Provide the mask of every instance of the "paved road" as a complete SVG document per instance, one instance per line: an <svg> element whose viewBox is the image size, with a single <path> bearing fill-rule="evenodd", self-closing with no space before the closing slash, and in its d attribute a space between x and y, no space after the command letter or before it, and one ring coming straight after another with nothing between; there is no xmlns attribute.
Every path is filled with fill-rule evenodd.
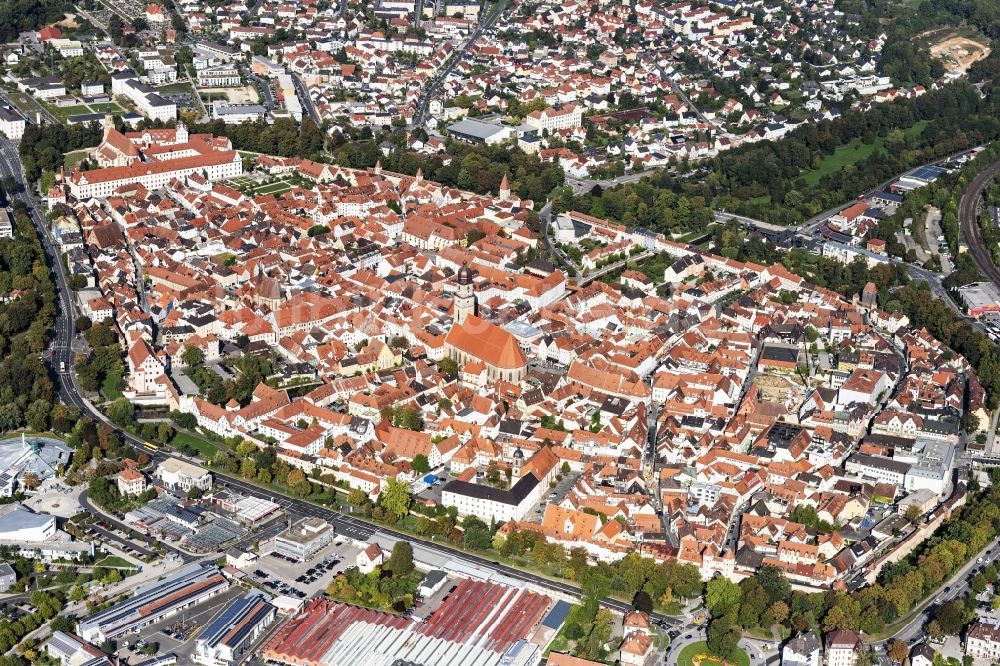
<svg viewBox="0 0 1000 666"><path fill-rule="evenodd" d="M492 28L507 6L507 0L500 0L492 12L479 23L476 29L462 45L459 49L454 52L443 69L436 73L427 84L417 101L412 123L414 127L421 127L426 123L429 105L430 101L461 59L463 54L468 51L478 38L486 31Z"/></svg>
<svg viewBox="0 0 1000 666"><path fill-rule="evenodd" d="M60 303L60 308L55 321L55 334L51 348L53 353L52 360L53 370L63 376L67 375L62 371L63 363L68 371L71 367L73 360L72 341L74 334L74 328L72 302L64 267L56 247L45 225L45 221L38 203L25 185L23 170L15 145L6 138L0 137L0 177L11 176L23 187L16 197L28 205L30 216L38 231L48 260L57 278L56 285ZM69 404L75 404L67 400L70 396L61 390L61 397Z"/></svg>
<svg viewBox="0 0 1000 666"><path fill-rule="evenodd" d="M940 605L965 596L970 588L970 581L979 568L994 560L998 555L997 551L1000 537L989 543L986 548L974 557L948 580L937 592L937 596L932 598L932 602L916 614L890 638L872 644L876 646L884 646L894 639L901 639L911 644L921 641L925 635L924 627L930 620L934 610ZM980 565L977 561L980 557L984 560Z"/></svg>
<svg viewBox="0 0 1000 666"><path fill-rule="evenodd" d="M318 127L322 124L319 114L311 98L308 93L308 90L298 74L290 73L297 95L300 99L304 110Z"/></svg>
<svg viewBox="0 0 1000 666"><path fill-rule="evenodd" d="M260 93L262 103L270 112L275 108L275 103L269 79L250 73L248 73L248 79L253 82Z"/></svg>
<svg viewBox="0 0 1000 666"><path fill-rule="evenodd" d="M1000 271L994 262L990 252L984 247L978 223L979 206L983 193L988 185L1000 174L1000 160L988 166L975 177L962 195L959 205L959 218L961 233L966 242L970 255L989 281L1000 287Z"/></svg>

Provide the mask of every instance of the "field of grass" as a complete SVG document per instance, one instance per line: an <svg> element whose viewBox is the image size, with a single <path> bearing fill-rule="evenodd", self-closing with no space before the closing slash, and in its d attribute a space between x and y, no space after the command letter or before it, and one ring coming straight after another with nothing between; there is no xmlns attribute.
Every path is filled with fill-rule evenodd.
<svg viewBox="0 0 1000 666"><path fill-rule="evenodd" d="M176 446L188 446L198 451L198 454L206 458L213 459L219 447L213 443L196 435L184 432L177 432L171 440L169 445Z"/></svg>
<svg viewBox="0 0 1000 666"><path fill-rule="evenodd" d="M65 122L70 117L76 115L91 113L91 108L84 104L65 107L60 107L50 104L45 104L45 108L60 121Z"/></svg>
<svg viewBox="0 0 1000 666"><path fill-rule="evenodd" d="M877 137L872 144L863 144L860 139L856 139L849 144L838 148L834 153L823 160L819 168L805 172L802 177L811 186L816 187L824 177L870 157L877 150L882 151L885 147L884 137ZM908 138L913 138L923 132L927 125L927 121L921 121L904 131L904 135Z"/></svg>
<svg viewBox="0 0 1000 666"><path fill-rule="evenodd" d="M739 649L731 660L724 661L709 654L707 643L703 642L697 642L686 646L681 652L678 658L678 666L750 666L750 661L748 655L743 651Z"/></svg>
<svg viewBox="0 0 1000 666"><path fill-rule="evenodd" d="M64 155L64 166L67 171L69 171L74 168L87 157L89 151L85 150L69 152Z"/></svg>
<svg viewBox="0 0 1000 666"><path fill-rule="evenodd" d="M267 184L254 189L254 195L265 195L276 194L288 191L292 189L292 185L283 181Z"/></svg>
<svg viewBox="0 0 1000 666"><path fill-rule="evenodd" d="M94 566L103 567L128 568L135 568L136 565L118 556L109 556L98 562L96 562Z"/></svg>
<svg viewBox="0 0 1000 666"><path fill-rule="evenodd" d="M255 187L257 181L247 176L239 176L226 181L234 187L244 189L251 189Z"/></svg>
<svg viewBox="0 0 1000 666"><path fill-rule="evenodd" d="M102 103L90 104L89 107L93 113L108 113L117 114L124 113L125 109L115 102L108 102L106 103Z"/></svg>
<svg viewBox="0 0 1000 666"><path fill-rule="evenodd" d="M195 94L190 84L185 81L174 82L157 88L157 93L178 94L182 93Z"/></svg>

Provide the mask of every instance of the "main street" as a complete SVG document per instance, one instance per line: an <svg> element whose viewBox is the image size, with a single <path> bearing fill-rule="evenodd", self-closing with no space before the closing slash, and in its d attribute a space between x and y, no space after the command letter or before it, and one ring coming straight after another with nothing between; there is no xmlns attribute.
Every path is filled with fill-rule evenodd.
<svg viewBox="0 0 1000 666"><path fill-rule="evenodd" d="M477 26L475 30L463 44L452 55L443 69L433 75L431 79L424 88L416 104L412 122L413 127L422 127L425 123L430 101L461 59L464 53L468 51L483 33L491 29L506 8L508 0L500 0L493 9Z"/></svg>
<svg viewBox="0 0 1000 666"><path fill-rule="evenodd" d="M316 127L320 127L322 123L321 119L306 86L297 73L290 73L297 96L300 98L303 109L311 119L315 123Z"/></svg>

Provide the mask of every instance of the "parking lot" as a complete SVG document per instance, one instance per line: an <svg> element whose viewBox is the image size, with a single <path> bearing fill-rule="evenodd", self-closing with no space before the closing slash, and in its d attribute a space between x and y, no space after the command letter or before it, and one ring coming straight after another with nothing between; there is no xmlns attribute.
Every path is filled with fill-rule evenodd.
<svg viewBox="0 0 1000 666"><path fill-rule="evenodd" d="M548 503L553 503L557 504L561 502L572 488L579 477L579 473L569 473L560 481L542 498L534 509L531 515L535 518L540 520L544 515L545 509Z"/></svg>
<svg viewBox="0 0 1000 666"><path fill-rule="evenodd" d="M252 579L273 594L285 595L303 599L310 598L323 591L336 575L349 568L355 566L356 558L361 549L350 540L339 537L307 562L297 562L275 554L261 556L250 573Z"/></svg>

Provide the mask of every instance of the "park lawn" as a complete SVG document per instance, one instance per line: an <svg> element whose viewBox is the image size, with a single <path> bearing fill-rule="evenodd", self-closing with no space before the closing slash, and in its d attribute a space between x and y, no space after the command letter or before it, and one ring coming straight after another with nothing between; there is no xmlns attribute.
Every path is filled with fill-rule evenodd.
<svg viewBox="0 0 1000 666"><path fill-rule="evenodd" d="M118 556L109 556L94 564L95 567L104 567L127 568L135 568L136 565Z"/></svg>
<svg viewBox="0 0 1000 666"><path fill-rule="evenodd" d="M681 651L678 660L678 666L722 666L727 663L730 666L750 666L750 661L748 655L742 650L737 648L733 658L725 662L716 657L710 656L706 642L696 642L688 645Z"/></svg>
<svg viewBox="0 0 1000 666"><path fill-rule="evenodd" d="M913 138L922 134L930 122L926 120L922 120L903 131L904 135L908 138Z"/></svg>
<svg viewBox="0 0 1000 666"><path fill-rule="evenodd" d="M200 456L209 460L213 459L219 447L213 443L196 435L184 432L178 431L170 441L170 445L174 446L183 445L189 446L197 451Z"/></svg>
<svg viewBox="0 0 1000 666"><path fill-rule="evenodd" d="M881 150L884 143L880 136L871 144L865 144L859 139L855 139L849 144L836 149L834 153L823 160L818 169L808 171L801 177L811 186L816 187L824 177L841 170L847 166L852 165L871 156L877 149Z"/></svg>
<svg viewBox="0 0 1000 666"><path fill-rule="evenodd" d="M91 113L91 109L86 105L77 105L66 107L60 107L50 104L44 104L47 110L60 121L65 122L72 116Z"/></svg>
<svg viewBox="0 0 1000 666"><path fill-rule="evenodd" d="M88 105L92 112L99 113L124 113L125 109L115 102L109 102L105 103L97 103Z"/></svg>
<svg viewBox="0 0 1000 666"><path fill-rule="evenodd" d="M805 172L801 177L811 186L816 187L824 177L842 169L849 165L855 164L871 156L876 150L883 151L885 144L884 138L879 136L872 144L864 144L860 139L856 139L849 144L836 149L834 153L823 160L819 168ZM923 132L928 125L928 121L920 121L902 132L908 138L914 138Z"/></svg>
<svg viewBox="0 0 1000 666"><path fill-rule="evenodd" d="M88 150L80 150L67 153L64 156L64 168L68 171L72 170L86 158L89 152Z"/></svg>
<svg viewBox="0 0 1000 666"><path fill-rule="evenodd" d="M276 194L288 191L292 189L292 186L286 182L275 182L277 183L272 183L259 187L254 190L254 195L263 195Z"/></svg>

